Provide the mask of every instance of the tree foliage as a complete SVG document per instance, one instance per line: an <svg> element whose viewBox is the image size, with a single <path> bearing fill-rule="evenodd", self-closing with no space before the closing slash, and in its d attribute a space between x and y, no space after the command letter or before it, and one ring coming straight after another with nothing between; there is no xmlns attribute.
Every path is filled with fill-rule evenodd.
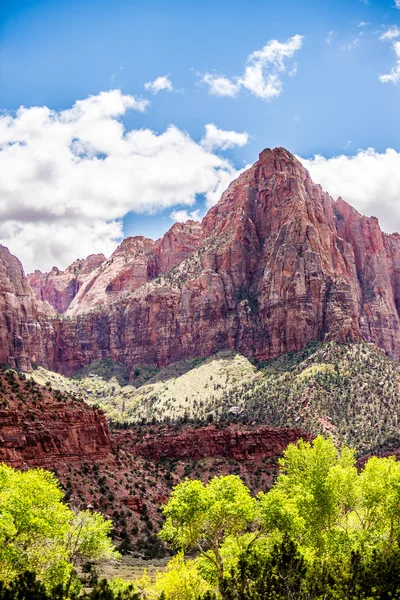
<svg viewBox="0 0 400 600"><path fill-rule="evenodd" d="M280 474L271 490L260 494L254 499L238 477L216 477L206 485L199 481L186 481L176 487L164 511L167 519L161 534L164 539L183 549L196 548L200 554L196 562L197 571L211 586L203 598L221 597L228 600L289 599L326 599L339 600L356 599L381 600L400 597L400 464L393 458L370 458L361 472L357 470L354 451L346 447L337 449L331 440L318 437L312 443L301 441L288 447L280 463Z"/></svg>
<svg viewBox="0 0 400 600"><path fill-rule="evenodd" d="M204 559L213 566L218 579L221 580L224 574L224 563L221 551L221 547L224 541L231 536L237 537L245 533L256 517L256 503L249 490L238 476L230 475L219 477L214 477L206 486L199 480L187 480L176 486L168 503L164 508L166 521L160 535L163 539L170 542L177 548L197 550Z"/></svg>
<svg viewBox="0 0 400 600"><path fill-rule="evenodd" d="M63 493L53 474L41 469L34 469L22 472L2 464L0 468L0 580L6 584L26 571L34 572L40 580L49 588L59 585L64 586L67 595L72 594L77 581L74 576L74 567L82 560L93 558L97 560L117 556L108 537L112 524L105 521L101 515L87 511L81 512L76 515L62 502Z"/></svg>

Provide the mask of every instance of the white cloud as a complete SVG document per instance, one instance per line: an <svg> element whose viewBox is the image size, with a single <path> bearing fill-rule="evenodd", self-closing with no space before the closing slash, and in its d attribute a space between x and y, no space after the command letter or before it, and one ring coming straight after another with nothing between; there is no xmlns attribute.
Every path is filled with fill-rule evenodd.
<svg viewBox="0 0 400 600"><path fill-rule="evenodd" d="M395 0L395 7L399 9L400 9L400 0Z"/></svg>
<svg viewBox="0 0 400 600"><path fill-rule="evenodd" d="M379 80L383 83L390 83L397 84L400 80L400 42L395 42L391 45L397 57L397 61L389 73L381 75L379 75ZM381 35L379 39L383 41L397 39L395 38L400 37L400 28L397 26L393 26ZM399 8L400 6L400 0L399 0Z"/></svg>
<svg viewBox="0 0 400 600"><path fill-rule="evenodd" d="M387 83L392 82L390 83L397 84L400 80L400 42L396 42L393 44L393 48L397 57L397 61L389 74L379 75L379 80L383 83Z"/></svg>
<svg viewBox="0 0 400 600"><path fill-rule="evenodd" d="M189 220L198 221L202 220L201 219L200 215L200 211L199 209L189 212L188 210L184 209L179 210L175 209L177 210L173 210L170 216L171 219L177 222L185 222Z"/></svg>
<svg viewBox="0 0 400 600"><path fill-rule="evenodd" d="M325 39L325 44L326 42L329 46L331 44L336 36L336 32L332 30L333 31L329 31Z"/></svg>
<svg viewBox="0 0 400 600"><path fill-rule="evenodd" d="M231 80L225 77L206 73L202 78L203 82L209 85L209 92L214 95L223 96L229 96L234 97L240 90L240 85L231 81Z"/></svg>
<svg viewBox="0 0 400 600"><path fill-rule="evenodd" d="M144 112L148 102L122 93L117 89L76 102L71 109L58 112L45 107L20 108L15 115L3 114L0 118L0 241L21 259L27 272L37 268L47 270L56 265L63 268L77 258L93 252L111 253L122 234L121 219L130 211L151 212L176 206L192 206L198 194L205 194L208 205L215 203L224 189L239 173L229 161L196 142L185 132L172 125L159 134L147 129L126 130L120 120L129 108Z"/></svg>
<svg viewBox="0 0 400 600"><path fill-rule="evenodd" d="M369 25L369 23L364 21L361 21L358 25L358 27L363 28L361 27L365 27Z"/></svg>
<svg viewBox="0 0 400 600"><path fill-rule="evenodd" d="M386 31L381 35L379 39L382 40L391 40L395 38L400 36L400 28L397 26L393 26Z"/></svg>
<svg viewBox="0 0 400 600"><path fill-rule="evenodd" d="M349 51L351 51L359 45L360 41L360 36L357 37L355 38L350 42L349 43L342 46L342 50ZM363 33L361 31L360 35Z"/></svg>
<svg viewBox="0 0 400 600"><path fill-rule="evenodd" d="M157 78L153 81L147 82L144 85L145 89L150 91L155 94L162 90L173 91L173 86L171 81L168 75L164 75L166 76L161 76Z"/></svg>
<svg viewBox="0 0 400 600"><path fill-rule="evenodd" d="M246 89L257 97L266 100L271 100L281 94L283 87L283 83L280 74L286 71L285 60L292 58L296 51L301 48L304 36L296 35L282 43L277 40L271 40L260 50L253 52L247 59L243 75L234 77L232 79L219 75L207 73L202 77L202 81L208 85L211 94L222 96L235 96L242 88Z"/></svg>
<svg viewBox="0 0 400 600"><path fill-rule="evenodd" d="M219 129L213 124L206 124L206 133L204 137L200 142L202 146L208 150L214 150L215 148L219 148L223 150L237 146L241 147L247 144L248 140L248 132L239 133L235 131L228 131Z"/></svg>
<svg viewBox="0 0 400 600"><path fill-rule="evenodd" d="M328 159L318 155L311 159L299 158L309 171L314 181L321 184L322 188L330 193L336 199L339 195L363 214L369 216L373 215L379 219L382 229L387 232L400 231L400 152L388 148L385 153L379 153L371 148L366 150L359 150L357 154L353 156L342 155Z"/></svg>

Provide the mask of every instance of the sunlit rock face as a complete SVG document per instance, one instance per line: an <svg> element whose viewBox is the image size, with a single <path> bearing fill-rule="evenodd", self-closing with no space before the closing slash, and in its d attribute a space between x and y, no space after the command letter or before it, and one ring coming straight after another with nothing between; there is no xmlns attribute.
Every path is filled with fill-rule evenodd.
<svg viewBox="0 0 400 600"><path fill-rule="evenodd" d="M264 150L255 164L230 185L218 204L211 209L201 223L189 222L175 225L157 242L141 237L127 238L108 260L88 258L90 264L71 279L72 266L60 275L46 276L42 286L39 272L30 277L37 298L47 300L62 316L47 316L35 301L18 262L3 250L0 289L7 316L1 314L2 360L10 359L25 368L31 360L67 374L96 359L111 358L132 366L136 364L164 365L189 357L209 355L221 349L232 348L249 357L269 358L288 351L299 350L312 340L357 341L363 339L374 343L396 358L400 358L399 314L400 298L400 236L383 234L376 219L364 217L339 198L335 201L312 181L308 173L294 156L282 148ZM65 290L75 280L74 294L64 293L56 300L44 290L58 277L66 281Z"/></svg>
<svg viewBox="0 0 400 600"><path fill-rule="evenodd" d="M49 388L36 385L27 378L23 379L8 372L0 374L0 461L16 467L35 466L50 468L60 463L83 462L87 460L111 459L112 454L108 426L102 412L87 405L82 401L53 391Z"/></svg>

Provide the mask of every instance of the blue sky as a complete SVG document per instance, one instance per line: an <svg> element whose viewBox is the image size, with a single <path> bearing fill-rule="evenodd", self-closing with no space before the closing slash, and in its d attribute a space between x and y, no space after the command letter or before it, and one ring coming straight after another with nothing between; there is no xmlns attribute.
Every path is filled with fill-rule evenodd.
<svg viewBox="0 0 400 600"><path fill-rule="evenodd" d="M371 147L376 150L375 165L388 148L400 152L400 83L379 80L379 76L390 74L396 64L395 37L383 41L380 37L400 23L400 11L393 0L306 0L212 1L62 0L40 1L2 0L0 12L0 109L14 117L18 107L45 106L54 111L66 111L78 101L117 87L123 95L151 101L145 110L126 110L117 117L128 131L145 128L160 134L172 125L198 143L204 136L205 124L213 124L221 131L248 132L247 144L215 147L213 151L239 169L255 160L264 147L283 146L307 160L318 154L328 159L339 156L351 157ZM284 44L295 35L303 36L300 47L287 59L278 74L282 87L276 97L263 100L242 83L233 97L210 94L211 88L203 79L205 73L224 76L236 85L244 71L247 57L273 40ZM149 205L150 216L142 206L111 219L123 220L123 235L141 234L156 237L171 226L172 200L167 206ZM52 259L69 260L71 252L51 250L43 262L27 240L13 243L27 219L4 214L2 218L15 224L0 232L0 239L22 253L24 264L32 268L29 251L41 267L48 267ZM327 161L314 168L331 192L336 192L335 182L340 176L340 164ZM143 85L166 75L174 88L154 94ZM189 209L205 212L205 196L194 187L196 200ZM379 197L365 201L349 198L361 208L378 206ZM399 197L395 189L382 217L389 222L391 208ZM20 176L7 188L24 185ZM394 164L395 154L386 167L385 178ZM357 163L357 177L363 178ZM185 201L175 206L184 209ZM51 225L56 228L58 216Z"/></svg>

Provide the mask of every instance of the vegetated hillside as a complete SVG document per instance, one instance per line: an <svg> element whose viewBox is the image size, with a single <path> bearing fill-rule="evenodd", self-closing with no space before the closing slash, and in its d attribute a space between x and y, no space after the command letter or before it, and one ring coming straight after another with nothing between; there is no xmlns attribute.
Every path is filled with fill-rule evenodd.
<svg viewBox="0 0 400 600"><path fill-rule="evenodd" d="M94 365L94 372L89 371L82 379L71 380L40 368L32 373L35 379L44 382L51 381L52 385L82 393L86 401L101 406L112 425L120 426L124 424L228 421L263 423L273 427L300 427L314 434L322 433L332 435L335 441L355 446L360 454L400 447L400 436L398 428L400 421L400 365L371 344L322 344L315 342L299 352L286 354L267 362L251 362L243 356L228 351L219 353L210 358L182 361L160 371L143 384L142 380L152 374L137 367L137 388L132 385L120 385L115 377L107 381L98 374L101 363ZM112 367L102 364L102 370L112 374Z"/></svg>
<svg viewBox="0 0 400 600"><path fill-rule="evenodd" d="M139 555L150 557L163 554L164 546L155 535L162 522L161 505L167 501L172 487L188 476L198 477L206 481L213 475L239 474L255 493L270 486L277 473L278 465L277 460L288 444L302 437L308 439L307 433L297 429L276 430L266 427L211 426L195 429L189 426L160 427L140 426L110 431L105 418L100 410L83 402L73 389L77 382L64 380L65 388L69 384L69 389L59 390L54 383L58 375L47 373L50 378L42 385L27 374L0 367L0 461L19 468L40 467L53 471L63 486L66 501L76 510L94 508L113 521L113 536L116 543L126 550L133 550ZM107 362L93 366L107 376L116 375L123 379L124 372L120 365L113 365ZM188 363L173 372L177 374L194 365ZM113 379L107 386L118 386L117 380Z"/></svg>
<svg viewBox="0 0 400 600"><path fill-rule="evenodd" d="M137 367L134 372L136 376L131 385L123 385L123 365L113 365L108 361L97 361L88 368L79 372L76 379L70 379L56 373L52 373L40 367L32 372L34 379L44 385L48 380L54 386L62 390L80 393L87 402L101 407L112 424L158 423L172 423L181 420L205 420L209 414L214 414L214 405L222 403L227 392L233 392L239 386L260 376L256 371L256 367L246 358L231 351L225 351L208 358L190 359L173 364L161 370L151 370L145 367ZM225 411L221 405L220 414Z"/></svg>

